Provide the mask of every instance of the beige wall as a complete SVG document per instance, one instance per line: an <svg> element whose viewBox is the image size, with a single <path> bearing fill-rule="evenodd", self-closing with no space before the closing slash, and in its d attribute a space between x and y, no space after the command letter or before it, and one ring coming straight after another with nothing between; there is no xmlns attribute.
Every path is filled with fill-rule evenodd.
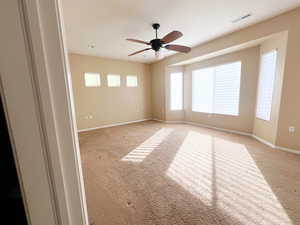
<svg viewBox="0 0 300 225"><path fill-rule="evenodd" d="M300 28L299 24L300 18L300 8L298 8L289 12L263 22L224 36L218 38L193 48L189 54L177 54L167 58L157 63L152 64L151 68L153 79L152 83L156 93L152 100L157 110L161 102L165 101L165 95L164 86L158 83L164 73L165 68L169 65L211 53L265 37L279 32L288 31L288 39L282 91L281 105L279 115L278 127L276 144L283 147L294 149L300 149L300 102L297 98L300 94L300 90L299 86L300 82L300 77L299 73L300 69L300 65L299 61L300 57L300 53L299 49L300 43ZM296 132L292 134L288 133L288 126L296 126ZM163 119L166 115L158 115ZM166 111L162 109L159 111L163 112Z"/></svg>
<svg viewBox="0 0 300 225"><path fill-rule="evenodd" d="M278 51L277 55L276 76L275 74L274 88L272 102L271 117L270 121L266 121L261 119L255 118L254 127L254 135L255 135L275 145L276 144L276 140L278 129L278 125L280 109L281 96L282 92L282 87L284 72L284 68L286 56L286 51L288 36L288 32L283 32L268 40L261 44L260 49L260 55L275 49Z"/></svg>
<svg viewBox="0 0 300 225"><path fill-rule="evenodd" d="M165 69L166 69L164 63L160 64L159 62L155 64L155 66L150 67L151 74L152 80L152 115L154 119L163 120L165 120Z"/></svg>
<svg viewBox="0 0 300 225"><path fill-rule="evenodd" d="M185 104L185 120L187 121L194 122L211 126L239 131L248 133L252 133L253 129L254 113L256 98L258 72L259 58L259 47L255 47L218 57L189 65L185 67L185 81L186 85L185 92L186 99ZM239 116L235 116L214 114L210 114L192 111L192 71L198 69L232 62L241 61L242 63L240 87L240 93Z"/></svg>
<svg viewBox="0 0 300 225"><path fill-rule="evenodd" d="M299 98L300 94L300 28L299 24L300 18L300 10L297 10L298 14L291 17L292 22L292 26L290 30L289 29L286 57L282 90L282 94L280 106L280 111L279 116L277 137L276 141L276 145L294 149L300 150L300 102ZM296 127L296 133L288 133L288 126L292 126Z"/></svg>
<svg viewBox="0 0 300 225"><path fill-rule="evenodd" d="M71 73L74 92L76 114L78 129L92 128L110 124L146 119L151 118L151 78L149 65L145 64L110 59L92 56L88 56L75 54L70 54L69 56ZM84 82L84 72L97 72L101 74L101 87L85 87ZM121 87L107 87L106 77L108 73L117 74L121 74ZM138 75L138 87L126 87L126 75Z"/></svg>

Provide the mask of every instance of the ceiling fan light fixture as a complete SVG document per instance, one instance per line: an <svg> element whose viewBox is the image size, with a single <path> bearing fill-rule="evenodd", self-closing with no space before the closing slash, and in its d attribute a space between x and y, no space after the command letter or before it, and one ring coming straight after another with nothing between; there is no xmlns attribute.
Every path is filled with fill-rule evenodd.
<svg viewBox="0 0 300 225"><path fill-rule="evenodd" d="M155 52L155 58L159 60L164 58L164 54L161 48L159 51Z"/></svg>
<svg viewBox="0 0 300 225"><path fill-rule="evenodd" d="M161 56L161 51L159 50L160 51L155 51L155 57L158 58Z"/></svg>

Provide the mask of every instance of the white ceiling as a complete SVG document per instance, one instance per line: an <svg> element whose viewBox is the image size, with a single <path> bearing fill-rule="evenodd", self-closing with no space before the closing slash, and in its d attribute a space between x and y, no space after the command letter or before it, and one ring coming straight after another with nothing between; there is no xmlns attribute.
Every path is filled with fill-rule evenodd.
<svg viewBox="0 0 300 225"><path fill-rule="evenodd" d="M128 57L127 55L131 53L149 47L145 45L126 41L125 38L133 38L148 41L154 38L154 32L152 29L151 24L158 21L161 25L159 32L160 38L169 32L174 30L178 30L182 32L184 36L172 43L186 45L192 47L225 34L242 28L274 16L294 8L300 5L300 0L220 0L146 0L62 0L67 43L69 52L90 55L94 55L112 58L136 61L141 62L152 62L156 60L153 50L134 56ZM249 13L253 13L251 17L240 22L234 24L230 21ZM176 53L171 51L163 50L163 56L167 56ZM91 49L87 46L90 44L95 44L95 48Z"/></svg>

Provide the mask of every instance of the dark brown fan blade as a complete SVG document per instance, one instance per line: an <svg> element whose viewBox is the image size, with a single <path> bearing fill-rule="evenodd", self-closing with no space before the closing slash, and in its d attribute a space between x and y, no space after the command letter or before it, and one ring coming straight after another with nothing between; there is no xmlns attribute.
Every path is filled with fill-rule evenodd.
<svg viewBox="0 0 300 225"><path fill-rule="evenodd" d="M173 31L171 32L162 38L161 41L165 44L166 44L178 39L179 38L183 35L181 32L177 31Z"/></svg>
<svg viewBox="0 0 300 225"><path fill-rule="evenodd" d="M180 45L166 45L165 48L169 50L178 51L178 52L187 53L191 51L191 48L189 47L184 46Z"/></svg>
<svg viewBox="0 0 300 225"><path fill-rule="evenodd" d="M133 53L127 56L132 56L137 54L151 49L152 48L147 48L142 50L141 50Z"/></svg>
<svg viewBox="0 0 300 225"><path fill-rule="evenodd" d="M150 43L144 41L133 39L126 39L126 40L139 43L143 44L150 45Z"/></svg>

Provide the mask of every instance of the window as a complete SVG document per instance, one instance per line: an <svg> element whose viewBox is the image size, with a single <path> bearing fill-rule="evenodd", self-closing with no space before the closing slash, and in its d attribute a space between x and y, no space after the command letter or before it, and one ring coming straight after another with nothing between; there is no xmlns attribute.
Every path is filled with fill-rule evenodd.
<svg viewBox="0 0 300 225"><path fill-rule="evenodd" d="M107 76L107 81L108 87L119 87L120 85L120 75L116 75L110 74Z"/></svg>
<svg viewBox="0 0 300 225"><path fill-rule="evenodd" d="M137 76L132 75L128 75L127 77L126 75L126 83L127 87L137 87L138 85L138 83Z"/></svg>
<svg viewBox="0 0 300 225"><path fill-rule="evenodd" d="M85 74L84 72L85 86L88 87L97 87L101 85L101 83L100 74L98 73L94 73L86 72Z"/></svg>
<svg viewBox="0 0 300 225"><path fill-rule="evenodd" d="M276 72L277 53L276 49L272 51L262 55L261 59L260 70L260 74L258 88L257 106L256 111L256 116L257 118L269 121L271 119L271 115L272 101L274 84Z"/></svg>
<svg viewBox="0 0 300 225"><path fill-rule="evenodd" d="M199 112L209 113L213 113L213 108L214 88L214 68L205 68L207 69L196 70L198 71L193 71L192 78L192 111Z"/></svg>
<svg viewBox="0 0 300 225"><path fill-rule="evenodd" d="M179 72L175 73L171 73L170 76L170 109L173 111L178 110L182 110L183 108L183 74L182 72Z"/></svg>
<svg viewBox="0 0 300 225"><path fill-rule="evenodd" d="M220 114L227 115L239 115L239 103L240 87L241 65L241 61L227 64L214 67L197 70L192 72L192 111L199 112Z"/></svg>
<svg viewBox="0 0 300 225"><path fill-rule="evenodd" d="M215 88L214 109L214 113L218 114L233 115L239 115L239 108L240 86L241 66L241 62L236 62L228 64L225 65L217 66L215 70Z"/></svg>

